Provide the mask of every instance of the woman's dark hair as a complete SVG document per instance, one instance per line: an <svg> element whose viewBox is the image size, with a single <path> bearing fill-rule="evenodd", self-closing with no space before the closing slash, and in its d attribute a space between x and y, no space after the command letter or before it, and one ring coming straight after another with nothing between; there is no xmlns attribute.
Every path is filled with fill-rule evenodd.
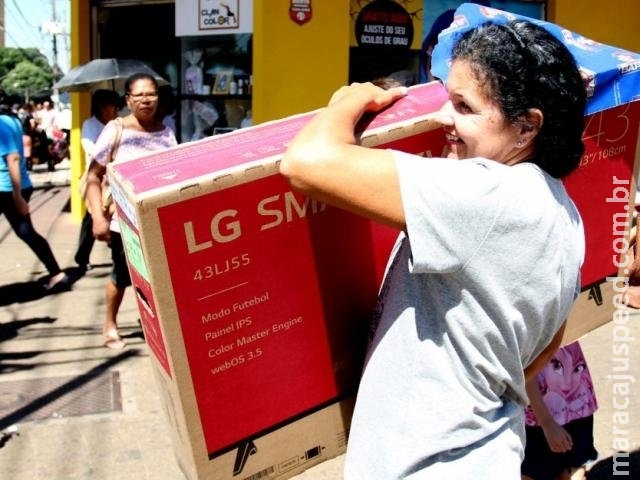
<svg viewBox="0 0 640 480"><path fill-rule="evenodd" d="M461 35L453 49L451 61L460 60L467 61L474 74L487 95L498 103L507 120L520 125L530 108L538 108L544 115L542 127L535 139L535 158L530 160L555 178L562 178L577 168L584 150L582 139L586 101L586 90L574 58L566 46L543 28L530 22L515 20L503 25L490 23L484 24Z"/></svg>
<svg viewBox="0 0 640 480"><path fill-rule="evenodd" d="M100 114L100 107L107 105L113 105L120 109L122 105L120 97L116 91L104 89L100 89L95 91L92 95L91 100L91 111L92 115L98 117Z"/></svg>
<svg viewBox="0 0 640 480"><path fill-rule="evenodd" d="M156 79L151 75L147 73L134 73L128 77L125 81L124 88L125 93L128 94L131 92L131 85L139 80L149 80L154 86L157 92L158 88L158 83Z"/></svg>

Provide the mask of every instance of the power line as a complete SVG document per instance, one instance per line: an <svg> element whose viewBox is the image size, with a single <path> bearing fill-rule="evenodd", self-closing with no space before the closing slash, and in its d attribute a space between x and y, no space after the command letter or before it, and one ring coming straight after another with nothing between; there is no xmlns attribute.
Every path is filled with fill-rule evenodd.
<svg viewBox="0 0 640 480"><path fill-rule="evenodd" d="M17 3L16 0L12 0L13 5L18 12L20 16L24 21L26 23L29 25L30 25L29 21L27 19L24 15L21 9Z"/></svg>
<svg viewBox="0 0 640 480"><path fill-rule="evenodd" d="M33 8L33 2L27 3L15 0L8 1L0 0L0 8L4 8L5 14L4 25L0 25L0 27L4 27L6 37L18 48L34 47L47 57L51 63L57 63L60 58L64 67L68 68L70 60L68 42L65 42L66 47L62 56L58 59L57 39L62 36L68 41L68 33L70 9L70 0L37 0L38 13L35 15L31 14L29 18L24 14ZM33 25L34 18L40 25ZM23 10L26 4L28 6L27 10ZM58 21L61 17L64 21ZM15 34L20 31L20 35Z"/></svg>
<svg viewBox="0 0 640 480"><path fill-rule="evenodd" d="M3 7L5 11L5 33L6 31L6 24L10 21L22 26L20 29L29 36L33 45L38 45L38 48L43 42L43 38L38 38L34 35L34 31L39 29L37 26L32 25L26 17L17 3L16 0L14 0L8 5L3 1ZM13 36L12 40L19 48L20 46Z"/></svg>
<svg viewBox="0 0 640 480"><path fill-rule="evenodd" d="M0 28L4 33L4 35L9 37L13 42L17 44L16 40L11 33L5 27L4 23L0 21ZM4 0L0 0L0 9L5 10Z"/></svg>

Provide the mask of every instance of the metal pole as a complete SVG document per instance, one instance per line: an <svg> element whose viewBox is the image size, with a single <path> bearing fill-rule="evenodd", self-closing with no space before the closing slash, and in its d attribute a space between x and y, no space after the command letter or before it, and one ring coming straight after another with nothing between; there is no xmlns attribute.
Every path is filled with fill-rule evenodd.
<svg viewBox="0 0 640 480"><path fill-rule="evenodd" d="M52 43L53 57L54 71L59 69L58 65L57 46L57 33L55 30L51 32L52 34ZM51 0L52 10L52 24L57 26L56 9L56 0Z"/></svg>
<svg viewBox="0 0 640 480"><path fill-rule="evenodd" d="M54 80L56 83L61 77L61 70L58 64L57 36L59 26L57 22L56 7L56 0L51 0L52 12L52 24L53 28L51 29L52 41L53 66ZM59 91L56 87L53 90L53 95L56 100L57 104L56 106L59 108Z"/></svg>

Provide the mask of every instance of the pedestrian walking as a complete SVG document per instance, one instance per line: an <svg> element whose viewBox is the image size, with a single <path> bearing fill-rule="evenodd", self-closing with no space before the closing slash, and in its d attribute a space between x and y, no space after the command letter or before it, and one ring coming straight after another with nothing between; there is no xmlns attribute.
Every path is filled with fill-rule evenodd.
<svg viewBox="0 0 640 480"><path fill-rule="evenodd" d="M16 235L29 246L48 271L49 277L44 285L45 290L50 292L70 287L70 280L60 267L47 240L36 231L32 223L29 208L29 201L33 192L33 186L28 173L26 161L24 154L23 130L21 121L8 104L6 93L0 89L0 155L2 159L0 163L0 214L4 214Z"/></svg>
<svg viewBox="0 0 640 480"><path fill-rule="evenodd" d="M91 116L83 122L81 130L81 145L84 151L86 168L88 168L94 155L95 143L107 123L117 117L120 106L120 97L116 91L101 89L96 91L92 94L91 103ZM91 268L90 260L90 256L95 240L92 230L93 226L90 211L87 209L81 223L77 248L74 259L79 268L83 272Z"/></svg>
<svg viewBox="0 0 640 480"><path fill-rule="evenodd" d="M104 345L109 348L120 349L125 346L118 332L117 316L126 289L131 283L116 211L111 215L103 209L103 180L108 162L112 161L117 162L136 157L147 152L178 145L172 129L167 127L157 115L158 101L158 84L154 77L148 74L134 74L125 80L125 97L130 114L124 117L113 120L106 125L96 142L93 159L89 167L87 179L87 196L93 224L93 233L96 238L108 242L112 252L113 267L111 277L106 284L106 316L103 327Z"/></svg>

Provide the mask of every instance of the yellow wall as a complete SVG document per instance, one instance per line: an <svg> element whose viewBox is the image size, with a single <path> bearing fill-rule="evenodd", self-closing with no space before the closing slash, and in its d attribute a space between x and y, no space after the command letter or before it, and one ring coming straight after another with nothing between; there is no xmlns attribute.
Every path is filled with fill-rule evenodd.
<svg viewBox="0 0 640 480"><path fill-rule="evenodd" d="M86 93L71 93L72 126L70 142L71 170L71 212L74 220L80 221L85 211L84 201L78 193L79 179L85 168L84 153L81 147L81 126L84 119L88 118L90 111L90 95ZM80 65L90 60L89 44L90 34L90 11L89 2L82 0L71 0L71 66Z"/></svg>
<svg viewBox="0 0 640 480"><path fill-rule="evenodd" d="M548 20L593 40L606 44L615 46L636 52L640 52L640 0L616 0L612 1L600 0L548 0Z"/></svg>
<svg viewBox="0 0 640 480"><path fill-rule="evenodd" d="M254 82L252 103L254 124L312 110L324 106L333 92L348 81L348 64L350 25L349 0L317 0L312 3L312 19L300 26L289 18L290 0L254 0L253 75Z"/></svg>

